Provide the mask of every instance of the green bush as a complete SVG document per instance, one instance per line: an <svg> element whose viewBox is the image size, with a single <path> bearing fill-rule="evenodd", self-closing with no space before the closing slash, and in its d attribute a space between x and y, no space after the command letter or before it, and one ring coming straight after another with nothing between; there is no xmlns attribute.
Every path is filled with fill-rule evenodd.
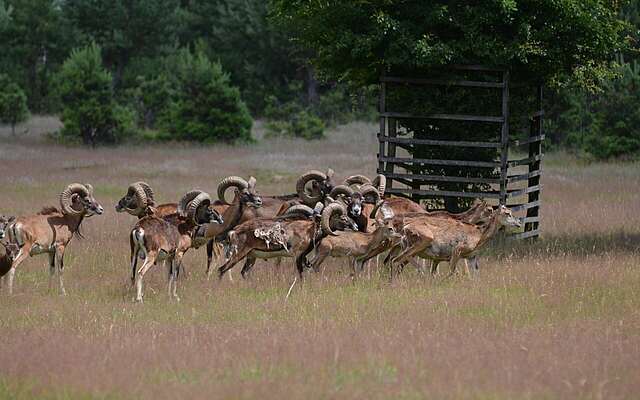
<svg viewBox="0 0 640 400"><path fill-rule="evenodd" d="M319 117L327 125L334 126L348 123L357 120L374 121L377 117L377 105L378 97L373 86L366 86L360 89L354 90L349 89L346 85L335 85L320 95L318 103L312 106L313 113Z"/></svg>
<svg viewBox="0 0 640 400"><path fill-rule="evenodd" d="M57 93L61 101L62 111L61 119L64 124L60 134L65 141L81 140L84 145L94 145L98 143L116 143L126 136L133 134L135 128L132 124L132 111L116 105L113 97L112 82L112 75L102 66L101 49L95 43L80 49L75 49L64 63L56 77L57 85Z"/></svg>
<svg viewBox="0 0 640 400"><path fill-rule="evenodd" d="M553 122L550 126L550 135L564 141L565 145L584 156L596 159L606 159L622 157L637 157L640 153L640 84L640 64L637 60L619 67L619 79L604 81L602 93L593 94L582 91L570 91L557 96L564 105L556 115L552 116Z"/></svg>
<svg viewBox="0 0 640 400"><path fill-rule="evenodd" d="M316 139L320 139L324 137L325 124L320 118L302 107L299 102L294 101L290 101L283 103L279 103L273 95L266 99L265 116L268 121L266 125L267 133L267 137L286 136L303 138L309 140Z"/></svg>
<svg viewBox="0 0 640 400"><path fill-rule="evenodd" d="M128 91L128 96L132 103L139 117L138 125L146 129L152 129L156 126L156 122L162 119L168 109L175 90L174 85L165 74L160 74L154 77L138 76L136 80L136 86Z"/></svg>
<svg viewBox="0 0 640 400"><path fill-rule="evenodd" d="M15 134L15 124L26 121L29 115L29 111L27 105L27 99L26 95L22 89L6 75L0 73L0 122L10 124L12 128L12 134Z"/></svg>
<svg viewBox="0 0 640 400"><path fill-rule="evenodd" d="M244 102L241 100L239 90L230 84L229 76L223 72L221 65L217 62L210 61L202 51L197 51L195 54L183 49L179 54L176 69L177 89L173 95L165 116L163 116L161 124L171 139L205 142L245 142L253 140L251 135L252 119Z"/></svg>

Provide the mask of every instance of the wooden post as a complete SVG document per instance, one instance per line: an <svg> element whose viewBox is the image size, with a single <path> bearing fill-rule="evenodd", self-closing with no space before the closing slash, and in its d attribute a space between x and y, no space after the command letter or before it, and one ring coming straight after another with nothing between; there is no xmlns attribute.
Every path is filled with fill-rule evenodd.
<svg viewBox="0 0 640 400"><path fill-rule="evenodd" d="M388 118L388 137L397 138L397 119L393 118ZM387 157L396 157L396 143L387 143ZM391 162L387 162L385 166L385 174L393 174L394 172L395 163ZM386 186L388 188L393 188L393 179L387 177Z"/></svg>
<svg viewBox="0 0 640 400"><path fill-rule="evenodd" d="M539 136L543 135L543 114L542 110L543 90L543 86L539 85L537 89L537 97L536 106L537 110L533 118L530 131L530 137ZM529 143L529 157L533 159L534 157L541 156L542 152L542 139ZM539 206L535 206L527 209L526 217L539 217ZM540 170L541 160L537 159L529 164L529 173ZM537 190L528 194L528 202L531 203L540 200L540 192ZM530 231L536 231L539 227L539 222L535 221L525 224L525 232ZM540 175L538 175L528 178L528 187L538 186L540 182ZM537 238L539 234L535 234L532 238Z"/></svg>
<svg viewBox="0 0 640 400"><path fill-rule="evenodd" d="M377 173L382 174L385 170L385 164L382 158L385 157L385 143L382 139L386 138L386 117L384 116L386 111L386 102L385 98L386 94L386 83L382 80L380 84L379 105L379 111L380 115L379 126L379 131L378 135L379 141L378 166Z"/></svg>
<svg viewBox="0 0 640 400"><path fill-rule="evenodd" d="M502 106L502 113L503 123L502 121L500 156L501 157L500 164L500 193L499 204L506 205L507 201L507 177L509 141L509 83L510 77L509 72L507 69L503 74Z"/></svg>

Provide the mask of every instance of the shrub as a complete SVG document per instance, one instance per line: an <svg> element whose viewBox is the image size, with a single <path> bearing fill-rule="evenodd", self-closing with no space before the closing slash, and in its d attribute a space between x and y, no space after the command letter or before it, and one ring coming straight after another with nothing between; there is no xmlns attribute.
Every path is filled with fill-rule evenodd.
<svg viewBox="0 0 640 400"><path fill-rule="evenodd" d="M223 72L221 65L217 62L210 61L202 51L197 51L195 54L183 49L179 54L176 73L177 83L177 88L168 107L167 113L163 118L162 125L169 134L171 139L209 142L224 141L222 142L252 141L251 135L252 119L244 102L241 100L239 90L230 84L229 76Z"/></svg>
<svg viewBox="0 0 640 400"><path fill-rule="evenodd" d="M572 108L557 119L557 124L553 128L567 130L566 144L581 153L595 159L607 159L619 157L637 157L640 153L640 88L640 63L635 61L620 67L619 72L621 78L604 82L602 92L595 95L582 92L572 93L567 96Z"/></svg>
<svg viewBox="0 0 640 400"><path fill-rule="evenodd" d="M60 133L65 140L80 139L83 144L114 143L120 140L134 129L131 123L132 117L132 111L116 105L113 98L112 81L112 75L102 66L101 49L95 43L80 49L75 49L64 63L61 70L56 77L57 85L57 93L60 98L62 106L62 113L61 120L65 124Z"/></svg>
<svg viewBox="0 0 640 400"><path fill-rule="evenodd" d="M325 126L323 122L319 117L304 109L298 102L291 101L280 104L274 96L270 96L266 101L265 116L268 120L266 125L268 137L281 136L297 137L309 140L323 138Z"/></svg>
<svg viewBox="0 0 640 400"><path fill-rule="evenodd" d="M10 124L12 128L12 134L15 134L15 124L26 121L29 115L29 111L27 105L27 98L24 92L19 85L11 81L7 75L0 75L0 122Z"/></svg>
<svg viewBox="0 0 640 400"><path fill-rule="evenodd" d="M156 126L156 122L162 119L169 107L173 94L175 90L172 83L165 74L160 74L155 77L138 76L136 80L137 86L129 91L128 94L139 117L138 124L142 127L148 129L152 129Z"/></svg>

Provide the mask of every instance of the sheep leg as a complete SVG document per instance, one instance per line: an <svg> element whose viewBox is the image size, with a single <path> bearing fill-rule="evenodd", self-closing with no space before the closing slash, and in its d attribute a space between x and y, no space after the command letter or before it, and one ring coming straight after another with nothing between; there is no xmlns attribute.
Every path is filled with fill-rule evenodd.
<svg viewBox="0 0 640 400"><path fill-rule="evenodd" d="M207 264L206 273L207 279L210 279L211 273L211 265L213 254L214 242L213 238L207 242L206 248L207 258Z"/></svg>
<svg viewBox="0 0 640 400"><path fill-rule="evenodd" d="M457 263L461 255L461 250L458 248L454 248L451 255L450 262L449 260L450 266L450 272L448 276L449 277L453 276L455 274Z"/></svg>
<svg viewBox="0 0 640 400"><path fill-rule="evenodd" d="M145 260L142 265L137 272L135 280L136 289L136 293L135 302L143 302L143 283L142 283L144 275L155 263L157 256L157 252L147 252L145 255Z"/></svg>
<svg viewBox="0 0 640 400"><path fill-rule="evenodd" d="M48 289L50 293L52 290L53 284L53 280L56 270L55 256L55 252L51 253L48 253L49 259L49 272Z"/></svg>
<svg viewBox="0 0 640 400"><path fill-rule="evenodd" d="M169 262L170 267L169 286L169 297L174 299L177 301L181 301L177 293L178 278L181 266L181 262L183 254L177 253Z"/></svg>
<svg viewBox="0 0 640 400"><path fill-rule="evenodd" d="M246 257L246 260L244 265L241 271L241 275L245 280L247 277L247 275L253 267L256 261L256 257L250 255Z"/></svg>
<svg viewBox="0 0 640 400"><path fill-rule="evenodd" d="M7 275L7 279L8 293L10 296L13 292L13 284L15 276L15 272L18 265L22 263L29 255L30 249L31 251L32 244L26 244L20 248L19 253L13 261L12 265Z"/></svg>
<svg viewBox="0 0 640 400"><path fill-rule="evenodd" d="M65 246L57 246L55 250L55 259L57 266L59 282L60 293L62 296L66 296L66 291L64 287L63 277L64 263L64 258Z"/></svg>
<svg viewBox="0 0 640 400"><path fill-rule="evenodd" d="M135 280L136 276L136 272L138 257L139 245L134 241L133 236L134 235L130 235L130 252L131 258L130 256L131 276L131 284L133 287Z"/></svg>
<svg viewBox="0 0 640 400"><path fill-rule="evenodd" d="M311 266L317 274L320 270L320 266L324 261L329 254L329 250L320 243L316 251L316 253L314 257L311 262Z"/></svg>
<svg viewBox="0 0 640 400"><path fill-rule="evenodd" d="M432 260L431 270L431 274L432 276L436 276L438 273L438 266L440 262L436 260Z"/></svg>
<svg viewBox="0 0 640 400"><path fill-rule="evenodd" d="M425 240L419 242L411 246L404 250L398 255L391 259L392 265L398 262L401 266L400 273L404 267L404 265L410 261L414 257L425 249L430 245L431 241L430 239L425 238Z"/></svg>
<svg viewBox="0 0 640 400"><path fill-rule="evenodd" d="M247 256L252 249L247 247L242 249L238 251L224 264L218 269L218 276L220 280L225 272L226 272L233 268L236 264Z"/></svg>

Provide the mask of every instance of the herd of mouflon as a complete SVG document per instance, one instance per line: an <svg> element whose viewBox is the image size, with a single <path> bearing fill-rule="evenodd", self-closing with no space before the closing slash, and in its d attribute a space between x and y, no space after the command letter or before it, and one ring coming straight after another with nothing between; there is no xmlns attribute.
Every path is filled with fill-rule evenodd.
<svg viewBox="0 0 640 400"><path fill-rule="evenodd" d="M135 290L135 301L143 301L143 277L150 268L160 262L165 262L169 272L169 296L178 300L177 283L183 256L188 250L206 245L207 253L206 276L210 277L214 254L220 277L244 259L241 275L245 278L257 259L288 257L293 259L300 278L307 267L317 271L327 257L350 257L353 277L363 269L367 261L386 252L384 263L389 269L391 278L417 257L431 260L431 273L436 275L439 262L446 261L450 266L449 276L455 273L458 261L464 260L467 272L478 267L477 252L503 227L520 227L521 223L505 206L493 207L478 199L466 212L454 214L443 211L428 212L419 204L402 197L385 197L386 178L381 174L372 180L363 175L351 175L338 185L333 183L333 170L325 172L311 170L301 175L296 184L296 193L284 195L261 195L256 189L256 179L231 176L222 180L217 188L218 200L213 201L208 193L200 190L189 191L176 203L157 204L153 189L145 182L133 182L115 206L116 211L133 215L138 218L129 233L131 280ZM90 184L71 183L59 195L59 207L46 207L36 214L20 216L0 216L0 246L4 251L0 258L0 287L12 293L16 268L29 256L45 254L49 257L50 288L57 274L61 294L66 294L63 279L65 250L85 219L104 212Z"/></svg>

